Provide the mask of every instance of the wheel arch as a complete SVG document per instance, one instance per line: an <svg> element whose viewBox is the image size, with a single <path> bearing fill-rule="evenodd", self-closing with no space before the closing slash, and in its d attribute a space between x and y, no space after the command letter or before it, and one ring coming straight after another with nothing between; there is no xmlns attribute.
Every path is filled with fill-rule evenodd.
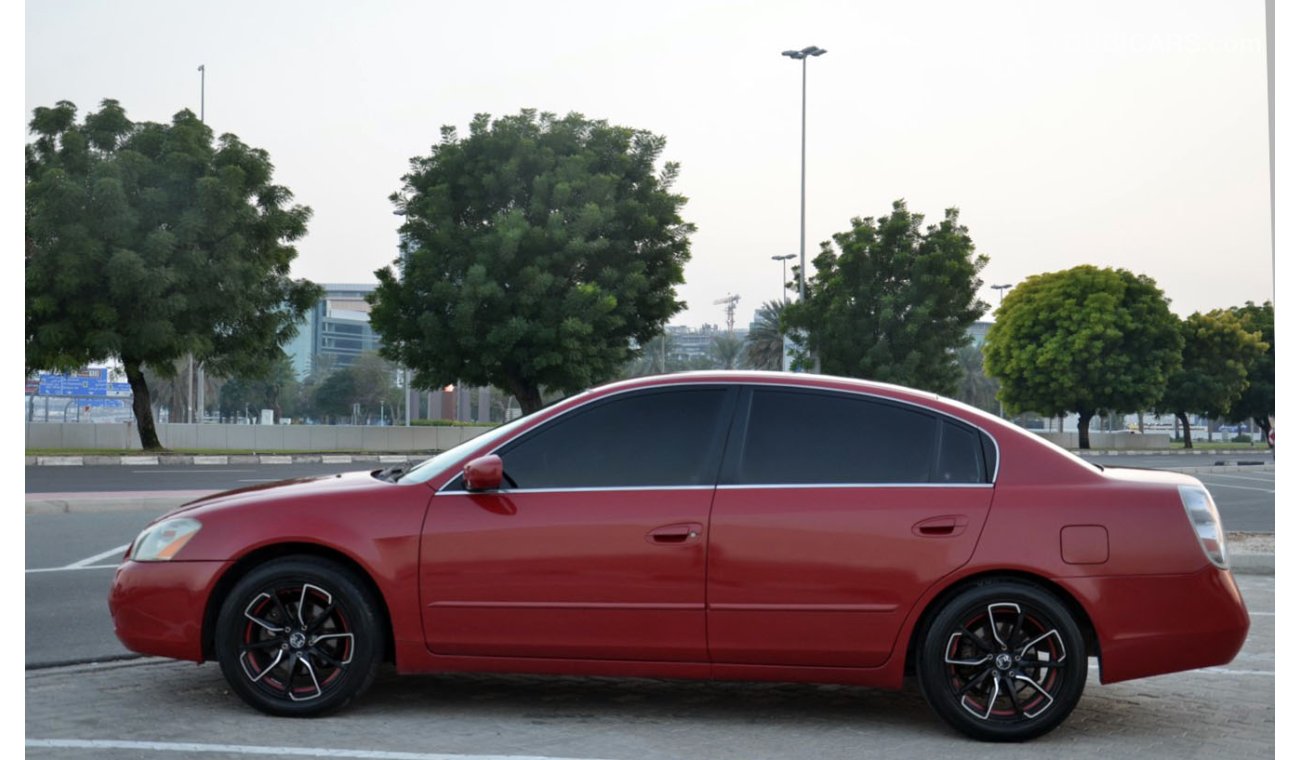
<svg viewBox="0 0 1300 760"><path fill-rule="evenodd" d="M1101 652L1095 627L1088 612L1075 596L1062 586L1043 576L1022 570L1000 569L989 569L956 579L934 596L917 618L909 634L904 662L904 674L912 675L915 671L915 654L921 638L936 614L954 597L970 588L1004 580L1016 580L1035 586L1050 594L1064 605L1079 626L1089 656L1096 656L1100 662Z"/></svg>
<svg viewBox="0 0 1300 760"><path fill-rule="evenodd" d="M384 645L383 661L390 663L394 661L395 655L394 635L390 611L385 597L369 571L355 559L338 550L324 545L307 542L283 542L260 547L240 558L226 570L214 585L205 606L202 627L202 654L205 660L215 660L215 632L218 615L227 596L240 579L257 567L269 561L291 556L308 556L326 560L342 566L354 574L377 601L383 633L382 638Z"/></svg>

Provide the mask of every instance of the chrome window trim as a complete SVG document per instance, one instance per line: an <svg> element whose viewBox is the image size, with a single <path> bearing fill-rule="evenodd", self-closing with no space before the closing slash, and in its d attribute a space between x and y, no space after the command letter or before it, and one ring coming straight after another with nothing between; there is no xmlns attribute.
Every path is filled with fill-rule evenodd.
<svg viewBox="0 0 1300 760"><path fill-rule="evenodd" d="M489 491L448 490L436 492L434 496L453 495L492 494L506 495L540 493L570 493L656 491L679 491L712 490L717 486L711 485L667 486L623 486L519 489L500 489Z"/></svg>
<svg viewBox="0 0 1300 760"><path fill-rule="evenodd" d="M888 487L991 487L996 485L1003 461L997 437L981 426L942 410L913 401L885 396L866 390L837 388L814 384L794 382L763 383L749 380L732 381L724 380L695 380L629 388L587 399L542 423L547 424L595 402L609 400L625 394L655 390L669 390L673 388L695 386L711 386L814 390L823 392L849 394L911 406L974 428L989 437L994 445L996 460L991 482L982 484L926 484L920 483L892 484ZM539 425L534 425L516 434L480 456L495 454L518 438L536 429ZM613 490L613 488L519 489L509 493L535 492L547 490L565 492L591 490ZM441 494L462 472L456 472L439 486L435 495ZM771 487L804 487L807 484L791 486L746 485L738 487L752 488ZM694 488L715 486L667 486L657 488ZM824 487L855 487L856 484L832 484ZM615 487L624 490L643 490L649 487ZM471 493L466 491L451 491L458 494ZM860 484L864 487L870 487L878 484ZM936 401L943 398L934 393ZM731 488L731 485L718 487Z"/></svg>
<svg viewBox="0 0 1300 760"><path fill-rule="evenodd" d="M901 482L899 483L804 483L782 484L728 484L716 486L720 490L782 489L870 489L893 488L945 488L991 489L995 485L991 483L915 483Z"/></svg>

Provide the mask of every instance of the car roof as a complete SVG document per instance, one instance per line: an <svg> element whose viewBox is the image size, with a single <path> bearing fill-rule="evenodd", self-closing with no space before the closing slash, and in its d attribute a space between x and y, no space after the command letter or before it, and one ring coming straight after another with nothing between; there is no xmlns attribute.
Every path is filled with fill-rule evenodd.
<svg viewBox="0 0 1300 760"><path fill-rule="evenodd" d="M589 392L601 395L635 388L708 383L735 384L768 384L795 387L866 391L904 399L930 402L961 403L942 397L935 393L893 384L828 375L769 371L735 370L705 370L639 377L614 382L593 388Z"/></svg>

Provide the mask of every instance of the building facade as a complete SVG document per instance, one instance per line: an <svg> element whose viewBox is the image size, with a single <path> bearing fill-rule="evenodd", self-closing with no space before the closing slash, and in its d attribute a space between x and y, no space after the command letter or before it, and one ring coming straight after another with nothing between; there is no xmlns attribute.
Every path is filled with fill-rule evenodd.
<svg viewBox="0 0 1300 760"><path fill-rule="evenodd" d="M350 366L362 353L378 351L380 340L369 324L370 306L364 299L367 294L375 291L375 284L324 284L325 294L299 325L298 335L285 346L299 380L303 379L322 363L322 359L337 368Z"/></svg>

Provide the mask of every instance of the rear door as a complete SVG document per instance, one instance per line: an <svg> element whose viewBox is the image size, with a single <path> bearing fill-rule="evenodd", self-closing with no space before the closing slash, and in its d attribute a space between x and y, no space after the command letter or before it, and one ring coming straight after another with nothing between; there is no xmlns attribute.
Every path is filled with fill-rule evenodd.
<svg viewBox="0 0 1300 760"><path fill-rule="evenodd" d="M458 478L434 497L427 516L421 548L420 587L427 647L439 654L644 660L706 661L705 610L705 554L709 509L736 390L720 386L682 386L622 394L570 411L498 449L508 482L499 493L466 493Z"/></svg>
<svg viewBox="0 0 1300 760"><path fill-rule="evenodd" d="M923 408L861 394L756 387L742 395L710 521L708 626L710 654L715 663L874 667L887 659L904 618L923 589L969 560L992 498L991 467L975 428Z"/></svg>

